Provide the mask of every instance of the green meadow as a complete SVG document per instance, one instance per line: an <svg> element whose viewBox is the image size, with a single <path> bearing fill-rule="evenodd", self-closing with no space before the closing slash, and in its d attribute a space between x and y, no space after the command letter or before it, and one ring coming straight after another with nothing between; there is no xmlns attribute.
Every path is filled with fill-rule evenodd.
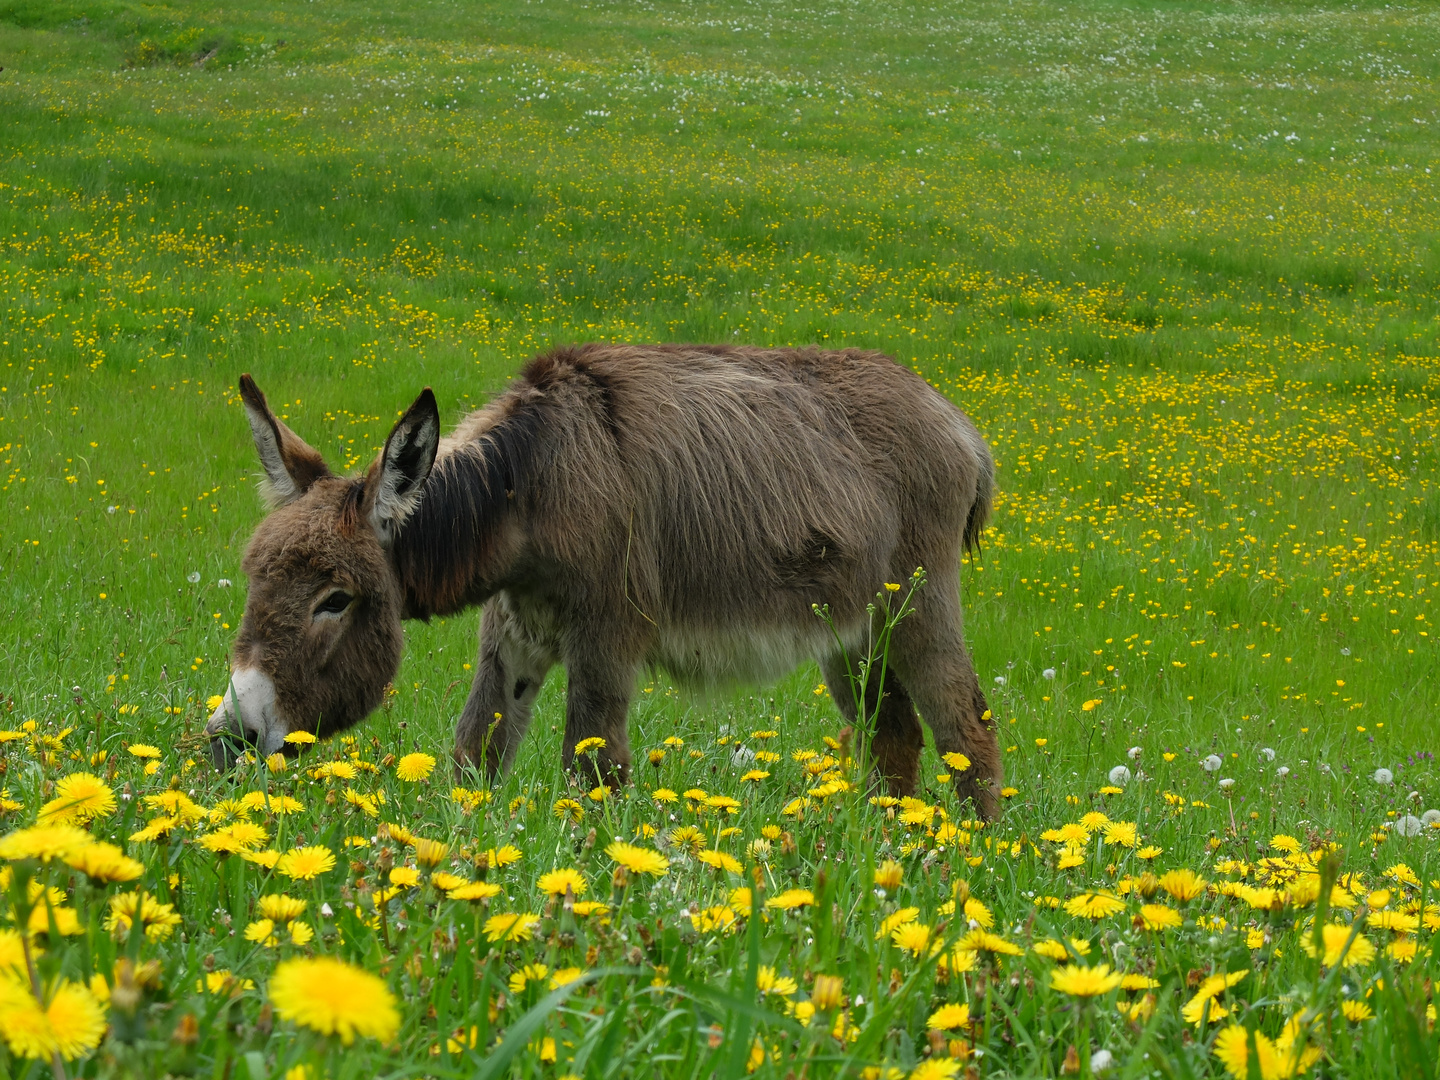
<svg viewBox="0 0 1440 1080"><path fill-rule="evenodd" d="M1426 5L1217 2L741 3L0 0L0 853L0 1077L637 1077L1436 1076L1433 932L1440 927L1436 643L1440 581L1440 14ZM994 451L1000 491L982 550L962 571L968 636L1006 753L1006 813L987 825L953 797L951 764L927 751L916 801L876 802L818 670L706 700L647 673L631 713L637 780L626 791L586 791L561 774L564 672L553 673L514 772L493 785L449 771L450 735L472 675L478 614L407 626L407 655L385 706L350 737L218 777L200 735L245 603L242 551L264 508L236 380L250 371L284 420L341 471L364 469L421 387L433 386L447 424L485 402L537 351L584 339L879 348L918 371L969 413ZM347 1033L297 1006L292 975L320 957L369 973L333 1009L369 1009ZM312 847L335 855L330 869L292 877L285 856ZM615 842L637 845L667 865L637 872Z"/></svg>

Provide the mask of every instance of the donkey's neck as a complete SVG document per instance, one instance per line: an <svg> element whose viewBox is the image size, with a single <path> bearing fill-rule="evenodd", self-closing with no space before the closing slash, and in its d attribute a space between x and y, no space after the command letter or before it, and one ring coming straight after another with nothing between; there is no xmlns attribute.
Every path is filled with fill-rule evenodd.
<svg viewBox="0 0 1440 1080"><path fill-rule="evenodd" d="M418 509L405 521L391 549L391 559L403 591L406 617L427 619L433 615L446 615L479 604L500 588L518 553L517 506L522 504L527 492L533 446L532 426L512 417L438 457L429 476Z"/></svg>

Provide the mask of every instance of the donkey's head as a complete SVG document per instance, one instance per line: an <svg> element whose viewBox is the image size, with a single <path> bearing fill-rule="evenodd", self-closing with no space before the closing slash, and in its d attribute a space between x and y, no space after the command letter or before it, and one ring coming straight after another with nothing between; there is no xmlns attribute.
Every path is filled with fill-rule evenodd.
<svg viewBox="0 0 1440 1080"><path fill-rule="evenodd" d="M427 387L394 427L380 456L361 477L336 477L320 456L275 416L249 375L243 375L240 390L265 476L264 493L273 510L256 529L241 566L250 583L246 607L233 651L231 681L206 727L216 766L228 769L247 743L264 756L286 749L285 736L301 730L324 736L358 723L377 707L400 662L402 594L386 551L402 524L419 502L437 450L440 422L434 396Z"/></svg>

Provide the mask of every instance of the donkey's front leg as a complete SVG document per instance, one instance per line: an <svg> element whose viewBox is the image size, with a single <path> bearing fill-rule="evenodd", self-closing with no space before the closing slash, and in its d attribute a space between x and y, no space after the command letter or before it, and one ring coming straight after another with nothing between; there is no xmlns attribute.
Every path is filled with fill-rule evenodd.
<svg viewBox="0 0 1440 1080"><path fill-rule="evenodd" d="M484 605L476 674L462 714L457 723L454 757L458 771L483 768L488 781L492 781L510 765L531 721L534 703L555 659L528 639L516 624L502 597L497 596Z"/></svg>
<svg viewBox="0 0 1440 1080"><path fill-rule="evenodd" d="M566 660L569 685L563 753L564 768L577 774L583 784L600 783L615 790L628 781L630 762L627 717L639 663L610 656L598 656L588 649ZM585 744L590 739L603 739L603 745ZM583 752L577 755L577 745Z"/></svg>

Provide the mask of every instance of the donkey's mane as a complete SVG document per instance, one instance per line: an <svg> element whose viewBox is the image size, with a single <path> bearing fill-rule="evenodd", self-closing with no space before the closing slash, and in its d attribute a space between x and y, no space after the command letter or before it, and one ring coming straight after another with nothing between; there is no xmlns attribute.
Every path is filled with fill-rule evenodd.
<svg viewBox="0 0 1440 1080"><path fill-rule="evenodd" d="M477 439L462 444L437 459L427 481L419 508L405 521L394 543L391 555L404 593L406 616L423 619L456 611L475 601L467 594L479 583L477 576L488 564L510 511L531 497L532 465L543 420L536 402L522 403Z"/></svg>

